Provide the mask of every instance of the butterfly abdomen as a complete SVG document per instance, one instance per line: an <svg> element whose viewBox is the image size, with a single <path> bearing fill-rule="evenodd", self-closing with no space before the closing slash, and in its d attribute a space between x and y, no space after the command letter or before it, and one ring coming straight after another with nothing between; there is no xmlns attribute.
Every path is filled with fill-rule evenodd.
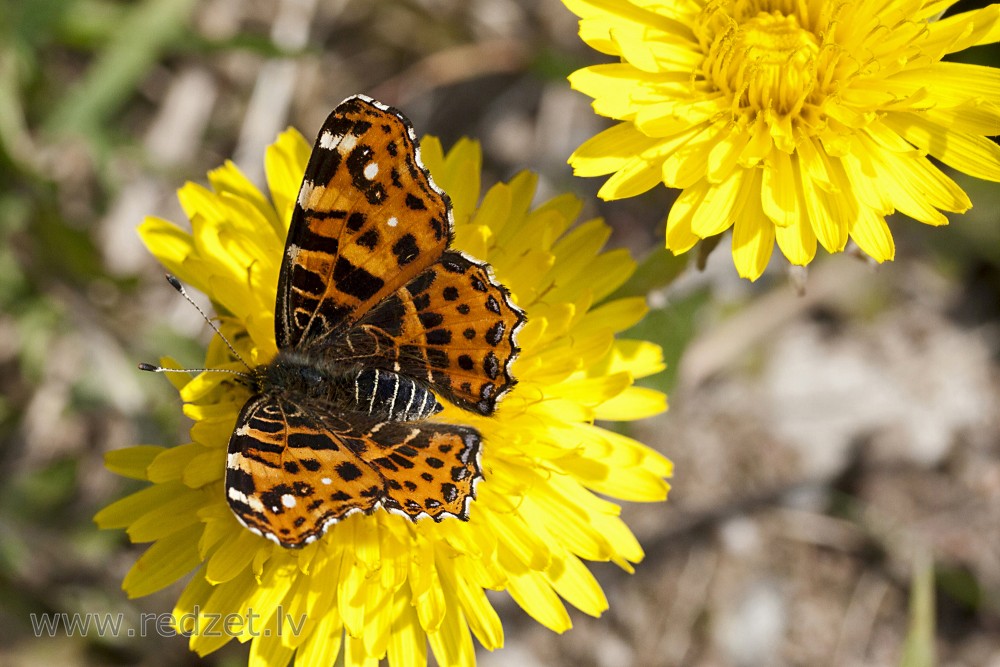
<svg viewBox="0 0 1000 667"><path fill-rule="evenodd" d="M366 369L359 372L354 381L355 400L357 409L381 420L402 421L411 421L427 418L443 409L432 392L409 378L389 371L374 369Z"/></svg>

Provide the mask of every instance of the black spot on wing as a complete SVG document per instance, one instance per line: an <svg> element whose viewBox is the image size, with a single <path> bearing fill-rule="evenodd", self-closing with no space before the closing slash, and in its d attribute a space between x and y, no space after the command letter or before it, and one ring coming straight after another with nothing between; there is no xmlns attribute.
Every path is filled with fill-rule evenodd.
<svg viewBox="0 0 1000 667"><path fill-rule="evenodd" d="M427 329L431 329L439 326L443 322L444 318L440 313L432 312L421 312L418 316L422 326Z"/></svg>
<svg viewBox="0 0 1000 667"><path fill-rule="evenodd" d="M372 298L384 285L384 281L365 270L352 264L344 257L339 256L334 266L333 279L338 289L363 301Z"/></svg>
<svg viewBox="0 0 1000 667"><path fill-rule="evenodd" d="M352 481L358 478L362 475L362 471L352 462L346 461L339 464L335 467L335 470L338 475L343 481L348 482Z"/></svg>
<svg viewBox="0 0 1000 667"><path fill-rule="evenodd" d="M453 253L446 253L439 262L445 270L451 273L460 274L464 274L470 265L470 263L461 256Z"/></svg>
<svg viewBox="0 0 1000 667"><path fill-rule="evenodd" d="M413 210L426 210L426 205L424 201L411 193L407 193L405 200L405 203L407 207Z"/></svg>
<svg viewBox="0 0 1000 667"><path fill-rule="evenodd" d="M238 490L247 495L254 493L255 487L253 476L248 473L241 468L231 468L227 469L226 480L227 488L232 488Z"/></svg>
<svg viewBox="0 0 1000 667"><path fill-rule="evenodd" d="M414 236L408 233L397 240L392 249L399 265L404 266L410 263L419 256L419 247Z"/></svg>
<svg viewBox="0 0 1000 667"><path fill-rule="evenodd" d="M338 451L339 447L335 441L329 437L321 433L295 432L288 437L288 447L293 449L302 448L313 450L325 450Z"/></svg>
<svg viewBox="0 0 1000 667"><path fill-rule="evenodd" d="M369 250L374 250L378 245L380 238L379 233L374 229L370 229L358 237L356 242L363 247Z"/></svg>
<svg viewBox="0 0 1000 667"><path fill-rule="evenodd" d="M427 290L433 283L436 277L436 273L432 271L426 271L417 276L406 285L407 291L413 296L419 295Z"/></svg>
<svg viewBox="0 0 1000 667"><path fill-rule="evenodd" d="M426 340L428 344L435 345L446 345L450 343L452 339L452 332L448 329L436 329L426 333Z"/></svg>
<svg viewBox="0 0 1000 667"><path fill-rule="evenodd" d="M505 332L505 325L503 321L498 321L486 331L485 338L490 345L495 346L499 344L503 340L503 336Z"/></svg>
<svg viewBox="0 0 1000 667"><path fill-rule="evenodd" d="M295 264L292 269L291 282L292 288L303 294L303 296L308 295L313 297L316 301L324 294L327 286L325 280L315 272L311 271L301 264Z"/></svg>
<svg viewBox="0 0 1000 667"><path fill-rule="evenodd" d="M364 225L366 221L366 215L360 212L352 212L348 218L346 224L348 230L355 232L359 231Z"/></svg>

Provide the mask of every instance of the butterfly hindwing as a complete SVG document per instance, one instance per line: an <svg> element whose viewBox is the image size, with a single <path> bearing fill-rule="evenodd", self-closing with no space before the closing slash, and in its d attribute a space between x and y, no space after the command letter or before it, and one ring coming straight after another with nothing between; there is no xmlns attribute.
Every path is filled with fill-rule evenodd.
<svg viewBox="0 0 1000 667"><path fill-rule="evenodd" d="M364 435L371 450L361 455L386 479L386 494L382 504L389 510L404 514L415 520L424 516L439 520L445 516L454 516L467 520L469 503L474 497L476 483L482 476L479 460L481 438L474 428L431 422L405 422L385 421L374 425Z"/></svg>
<svg viewBox="0 0 1000 667"><path fill-rule="evenodd" d="M302 547L323 533L329 525L355 512L370 512L380 506L416 519L425 515L438 520L447 515L468 518L468 504L474 496L475 484L482 476L479 461L480 437L473 428L425 422L375 422L361 413L334 414L326 404L301 405L275 396L255 396L243 407L230 443L226 479L227 502L246 527L286 547Z"/></svg>
<svg viewBox="0 0 1000 667"><path fill-rule="evenodd" d="M418 144L409 122L397 111L360 95L345 100L327 118L314 146L294 210L279 279L275 325L278 348L290 348L329 339L437 260L449 242L451 230L450 201L435 185L420 161Z"/></svg>
<svg viewBox="0 0 1000 667"><path fill-rule="evenodd" d="M325 531L327 525L356 511L366 512L375 509L385 494L385 480L351 451L350 426L345 423L342 431L335 431L317 417L313 411L286 399L271 395L252 397L242 409L229 445L226 478L226 495L231 508L245 526L286 547L302 547Z"/></svg>
<svg viewBox="0 0 1000 667"><path fill-rule="evenodd" d="M507 290L495 281L487 267L453 251L446 251L439 261L365 315L347 335L348 348L355 350L377 350L363 363L398 372L424 382L436 392L462 408L488 415L494 412L497 402L515 383L509 368L518 351L515 342L516 333L524 321L524 313L511 303Z"/></svg>

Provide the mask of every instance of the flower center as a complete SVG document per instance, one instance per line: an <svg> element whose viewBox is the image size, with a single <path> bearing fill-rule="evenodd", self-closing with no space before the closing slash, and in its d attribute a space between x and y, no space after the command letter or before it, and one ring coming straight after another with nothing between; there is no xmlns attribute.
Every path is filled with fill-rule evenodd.
<svg viewBox="0 0 1000 667"><path fill-rule="evenodd" d="M711 3L703 16L701 39L708 55L704 64L706 77L720 90L732 96L734 113L754 117L758 112L768 111L779 116L798 116L817 87L817 55L821 47L817 36L802 26L798 15L777 10L766 11L765 6L773 3L749 0L741 2Z"/></svg>

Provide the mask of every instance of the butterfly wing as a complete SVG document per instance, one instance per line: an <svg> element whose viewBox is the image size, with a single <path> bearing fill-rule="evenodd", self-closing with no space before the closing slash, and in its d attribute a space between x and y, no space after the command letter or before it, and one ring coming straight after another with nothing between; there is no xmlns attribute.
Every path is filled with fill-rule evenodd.
<svg viewBox="0 0 1000 667"><path fill-rule="evenodd" d="M374 425L366 431L362 437L368 448L360 456L385 479L385 494L381 504L391 511L402 514L414 520L427 516L439 521L446 516L453 516L467 521L469 505L475 494L475 485L482 477L480 462L481 439L478 432L470 427L424 421L418 422L383 421Z"/></svg>
<svg viewBox="0 0 1000 667"><path fill-rule="evenodd" d="M475 484L482 476L479 460L480 434L470 427L424 422L376 422L359 413L345 413L339 418L329 406L303 404L272 396L255 396L243 407L230 442L225 491L231 508L245 526L285 547L297 548L316 540L332 524L355 512L369 512L381 506L415 520L427 515L438 521L449 514L467 520L469 503L474 496Z"/></svg>
<svg viewBox="0 0 1000 667"><path fill-rule="evenodd" d="M229 445L226 478L226 495L231 508L241 522L251 530L287 547L301 547L319 537L329 524L358 511L366 512L375 508L384 495L384 479L371 467L364 464L352 450L358 444L346 422L340 429L332 428L318 419L313 412L291 401L274 396L254 396L242 409Z"/></svg>
<svg viewBox="0 0 1000 667"><path fill-rule="evenodd" d="M324 124L313 149L294 210L279 279L275 323L277 344L282 350L309 344L316 347L437 261L451 239L451 204L420 162L418 143L411 125L397 110L363 96L354 96L337 105Z"/></svg>
<svg viewBox="0 0 1000 667"><path fill-rule="evenodd" d="M391 370L425 382L436 392L462 408L488 415L494 412L497 402L516 382L509 368L517 354L516 333L526 320L523 312L512 303L508 291L492 277L489 267L454 251L446 251L439 260L401 289L367 313L347 334L347 348L359 354L354 359L366 365Z"/></svg>

